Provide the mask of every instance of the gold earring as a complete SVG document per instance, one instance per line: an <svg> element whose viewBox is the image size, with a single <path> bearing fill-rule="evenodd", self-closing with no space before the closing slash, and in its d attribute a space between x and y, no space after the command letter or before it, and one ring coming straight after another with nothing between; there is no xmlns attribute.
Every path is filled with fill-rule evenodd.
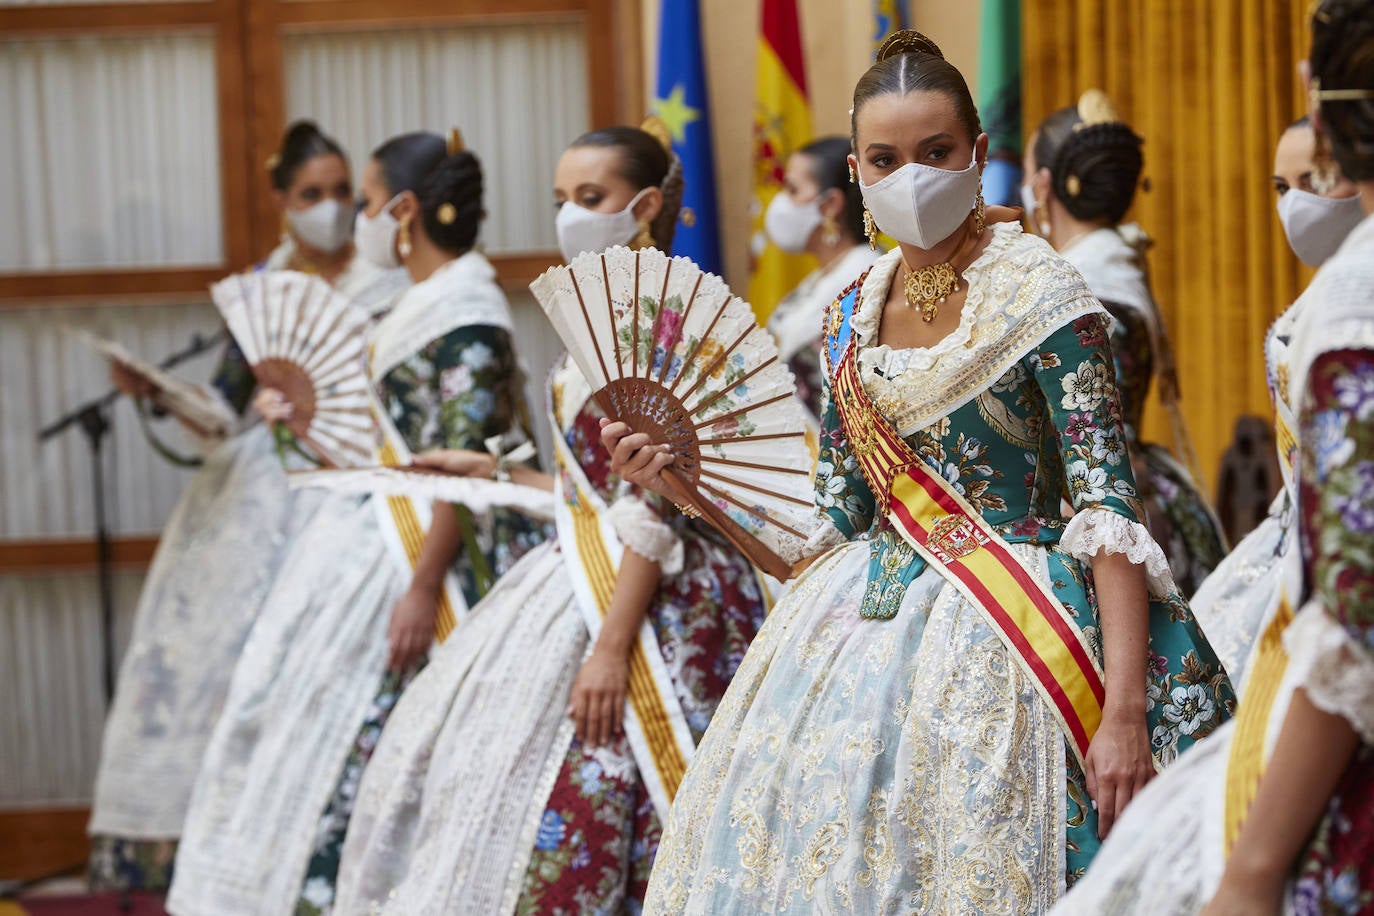
<svg viewBox="0 0 1374 916"><path fill-rule="evenodd" d="M397 248L401 257L405 258L411 255L413 248L410 235L409 225L408 221L400 223L398 230L398 241Z"/></svg>
<svg viewBox="0 0 1374 916"><path fill-rule="evenodd" d="M632 240L629 247L636 249L643 249L655 247L655 240L652 234L650 222L646 219L642 219L638 221L638 232Z"/></svg>
<svg viewBox="0 0 1374 916"><path fill-rule="evenodd" d="M283 240L287 239L290 235L290 223L286 213L284 211L281 215L280 226L280 234Z"/></svg>
<svg viewBox="0 0 1374 916"><path fill-rule="evenodd" d="M985 209L985 204L980 181L980 188L976 200L974 211L976 234L981 236L985 230L986 226Z"/></svg>
<svg viewBox="0 0 1374 916"><path fill-rule="evenodd" d="M857 173L854 165L851 161L848 165L849 176L851 184L857 184L858 182Z"/></svg>
<svg viewBox="0 0 1374 916"><path fill-rule="evenodd" d="M863 212L863 217L864 233L868 241L870 249L876 251L877 230L875 222L870 210L865 206Z"/></svg>
<svg viewBox="0 0 1374 916"><path fill-rule="evenodd" d="M834 246L840 239L839 227L833 217L825 216L822 223L822 239L825 244Z"/></svg>

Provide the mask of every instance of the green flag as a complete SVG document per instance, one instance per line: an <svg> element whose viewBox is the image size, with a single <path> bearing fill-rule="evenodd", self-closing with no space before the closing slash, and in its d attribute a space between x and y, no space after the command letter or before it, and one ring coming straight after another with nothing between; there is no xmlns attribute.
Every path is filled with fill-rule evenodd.
<svg viewBox="0 0 1374 916"><path fill-rule="evenodd" d="M982 0L978 81L978 107L984 128L989 136L989 163L983 178L985 199L989 204L1020 205L1022 136L1021 95L1021 0Z"/></svg>

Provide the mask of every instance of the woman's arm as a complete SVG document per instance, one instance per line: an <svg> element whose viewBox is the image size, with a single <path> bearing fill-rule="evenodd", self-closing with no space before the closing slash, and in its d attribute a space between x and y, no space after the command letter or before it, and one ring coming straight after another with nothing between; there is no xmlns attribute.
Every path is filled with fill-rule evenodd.
<svg viewBox="0 0 1374 916"><path fill-rule="evenodd" d="M1297 650L1289 664L1304 681L1293 696L1253 801L1233 847L1218 892L1204 912L1208 916L1278 913L1285 882L1325 811L1360 742L1374 739L1370 710L1374 700L1374 564L1374 492L1369 483L1374 467L1374 370L1369 351L1353 349L1328 353L1316 360L1307 380L1301 414L1300 531L1312 598L1288 629L1284 643Z"/></svg>
<svg viewBox="0 0 1374 916"><path fill-rule="evenodd" d="M413 573L410 585L393 610L388 629L389 658L388 667L395 671L404 671L420 659L427 651L432 641L439 600L448 568L462 542L462 534L456 509L449 504L436 502L433 507L433 517Z"/></svg>
<svg viewBox="0 0 1374 916"><path fill-rule="evenodd" d="M1145 554L1156 575L1161 567L1167 576L1167 561L1142 524L1143 507L1137 495L1127 448L1114 362L1108 340L1108 319L1102 314L1088 314L1052 334L1028 357L1027 366L1044 394L1068 476L1069 494L1075 513L1061 542L1064 549L1091 567L1097 595L1103 646L1105 687L1103 719L1090 744L1085 763L1085 777L1099 820L1099 835L1105 836L1126 806L1155 773L1145 709L1149 609L1147 569L1132 562L1126 553Z"/></svg>
<svg viewBox="0 0 1374 916"><path fill-rule="evenodd" d="M435 449L415 456L412 463L418 467L426 467L465 477L484 478L494 478L497 468L497 459L492 453L461 449ZM522 464L512 464L507 467L511 482L549 492L553 492L555 480L553 476Z"/></svg>
<svg viewBox="0 0 1374 916"><path fill-rule="evenodd" d="M659 564L627 548L622 556L611 601L592 652L579 671L572 689L569 713L576 725L576 734L584 743L594 747L607 744L622 731L627 689L629 656L659 585L661 572Z"/></svg>

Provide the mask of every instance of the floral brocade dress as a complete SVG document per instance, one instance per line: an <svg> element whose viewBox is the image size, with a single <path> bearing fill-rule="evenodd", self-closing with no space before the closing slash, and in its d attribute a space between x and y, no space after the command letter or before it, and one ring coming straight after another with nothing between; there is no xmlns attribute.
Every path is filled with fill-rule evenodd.
<svg viewBox="0 0 1374 916"><path fill-rule="evenodd" d="M1317 826L1290 871L1280 910L1295 916L1366 916L1374 912L1374 701L1374 295L1374 218L1366 218L1322 267L1302 298L1308 303L1291 329L1291 373L1284 373L1282 396L1297 407L1296 534L1301 549L1287 552L1276 588L1282 595L1259 628L1262 636L1252 654L1236 718L1150 785L1119 821L1093 869L1054 914L1193 914L1200 911L1217 889L1227 863L1227 834L1242 827L1250 791L1234 791L1251 783L1237 774L1255 773L1261 779L1295 691L1301 687L1314 707L1345 719L1360 741Z"/></svg>
<svg viewBox="0 0 1374 916"><path fill-rule="evenodd" d="M550 914L638 912L658 844L661 814L643 775L645 764L625 733L601 748L577 741L567 712L572 684L593 643L577 582L585 581L576 552L568 549L561 524L559 538L532 551L472 610L464 640L443 646L410 686L396 709L364 778L344 849L335 914ZM691 741L699 739L765 615L761 591L750 564L710 527L679 515L671 506L629 487L609 473L609 458L600 443L599 412L581 375L567 362L553 374L553 412L566 459L577 463L579 483L562 474L561 494L589 485L599 502L602 522L626 545L661 565L661 577L646 616L669 686L668 703L681 709Z"/></svg>
<svg viewBox="0 0 1374 916"><path fill-rule="evenodd" d="M827 388L815 498L822 522L813 544L839 544L811 565L773 609L719 708L676 797L650 884L646 913L829 912L971 914L1044 912L1087 867L1098 849L1097 822L1081 770L1047 701L985 617L942 572L926 564L878 508ZM1100 665L1102 638L1089 558L1104 549L1146 566L1151 593L1148 683L1141 683L1156 760L1163 765L1221 725L1233 700L1228 681L1173 585L1165 558L1143 527L1125 439L1104 312L1076 274L1044 243L1005 223L965 274L969 289L958 329L934 348L900 350L878 344L880 321L901 253L883 256L857 287L849 332L858 376L875 409L925 464L953 486L1060 601ZM1077 512L1067 527L1059 511L1064 497ZM846 358L830 344L831 372Z"/></svg>
<svg viewBox="0 0 1374 916"><path fill-rule="evenodd" d="M388 626L393 608L411 583L412 568L398 561L382 526L390 523L389 503L373 497L330 493L286 556L245 646L193 792L167 909L177 916L221 914L276 916L322 910L330 901L337 857L360 775L405 681L414 673L387 671ZM508 308L488 264L477 255L450 263L408 291L372 333L370 372L381 424L413 451L436 447L483 449L490 436L526 437L521 375L514 350ZM497 510L476 525L476 551L458 550L453 570L463 591L454 598L475 603L473 553L498 576L544 535L521 516ZM432 511L452 511L446 504L435 504ZM461 639L462 623L449 639Z"/></svg>

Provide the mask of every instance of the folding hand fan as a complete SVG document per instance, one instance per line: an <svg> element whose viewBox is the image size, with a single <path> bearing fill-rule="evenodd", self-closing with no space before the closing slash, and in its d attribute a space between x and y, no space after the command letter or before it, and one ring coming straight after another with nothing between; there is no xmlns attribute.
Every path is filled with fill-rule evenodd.
<svg viewBox="0 0 1374 916"><path fill-rule="evenodd" d="M211 288L212 298L261 385L279 390L293 407L293 416L285 424L296 438L305 443L330 467L347 467L375 463L375 437L365 370L365 335L369 317L321 279L293 271L260 271L228 277Z"/></svg>
<svg viewBox="0 0 1374 916"><path fill-rule="evenodd" d="M807 445L805 412L796 398L793 375L779 359L774 339L758 326L750 306L732 293L721 278L706 273L685 257L672 258L654 249L631 250L617 247L600 254L587 253L542 275L530 286L608 416L669 445L677 459L665 475L679 500L708 519L762 570L783 579L800 556L813 523L811 483L812 455Z"/></svg>
<svg viewBox="0 0 1374 916"><path fill-rule="evenodd" d="M78 339L127 371L146 381L155 389L154 402L178 418L199 435L215 438L225 437L232 432L237 420L232 410L225 404L200 388L175 376L144 360L135 357L119 343L101 338L81 330L67 329Z"/></svg>

